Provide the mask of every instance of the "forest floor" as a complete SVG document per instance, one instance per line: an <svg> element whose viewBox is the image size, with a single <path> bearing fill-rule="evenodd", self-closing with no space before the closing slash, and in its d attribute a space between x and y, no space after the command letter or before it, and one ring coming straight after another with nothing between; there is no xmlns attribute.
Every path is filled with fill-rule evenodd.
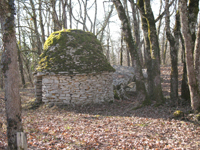
<svg viewBox="0 0 200 150"><path fill-rule="evenodd" d="M182 110L186 115L191 111L190 107L186 105L172 106L168 103L169 99L162 106L156 107L152 105L143 107L138 109L134 109L136 101L133 99L120 101L116 99L114 103L107 103L82 106L56 106L50 107L47 105L43 105L38 108L32 107L34 96L34 89L30 88L25 89L21 89L22 107L22 119L24 130L27 134L28 148L30 150L58 150L63 149L68 150L116 150L121 149L126 150L135 149L142 150L153 149L157 150L162 149L168 150L175 149L179 150L180 149L195 150L200 149L200 126L198 122L192 119L188 119L189 114L178 119L173 118L173 112L176 110ZM0 101L0 121L4 123L1 129L0 127L0 149L6 149L7 144L6 133L6 128L5 105L2 99ZM161 69L163 85L163 90L166 97L169 95L169 91L170 67L162 67ZM179 70L180 75L179 78L181 82L181 72L182 68L180 65ZM0 97L3 98L4 91L0 91Z"/></svg>

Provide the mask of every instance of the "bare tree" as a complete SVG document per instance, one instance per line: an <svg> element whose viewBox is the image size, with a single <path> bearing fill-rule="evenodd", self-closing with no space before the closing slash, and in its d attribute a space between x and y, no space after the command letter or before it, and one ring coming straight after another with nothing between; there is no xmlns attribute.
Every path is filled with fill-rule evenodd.
<svg viewBox="0 0 200 150"><path fill-rule="evenodd" d="M93 34L97 33L96 32L96 26L97 12L97 0L94 0L95 6L95 14L94 19L93 30Z"/></svg>
<svg viewBox="0 0 200 150"><path fill-rule="evenodd" d="M85 3L84 0L82 0L82 1L84 5L84 13L83 24L83 28L84 32L86 30L86 26L87 12L87 0L85 0Z"/></svg>
<svg viewBox="0 0 200 150"><path fill-rule="evenodd" d="M42 45L40 40L40 36L39 35L37 22L36 17L36 12L35 5L33 0L30 0L31 8L32 8L32 12L31 16L34 24L34 31L36 35L37 44L38 54L39 56L42 52Z"/></svg>
<svg viewBox="0 0 200 150"><path fill-rule="evenodd" d="M166 26L166 32L167 38L170 44L170 48L171 64L171 86L170 95L172 100L178 101L178 68L177 64L178 62L178 58L179 40L180 22L179 16L179 12L177 10L176 18L176 22L174 28L174 37L170 30L170 16L169 9L168 4L169 6L169 0L167 0L165 1L166 7L166 20L165 18Z"/></svg>
<svg viewBox="0 0 200 150"><path fill-rule="evenodd" d="M131 5L132 12L133 22L133 30L134 38L136 42L137 49L139 56L140 61L143 66L143 62L142 49L139 45L140 45L140 21L139 17L136 16L139 16L139 13L137 9L136 8L135 1L133 0L129 0L129 1Z"/></svg>
<svg viewBox="0 0 200 150"><path fill-rule="evenodd" d="M190 92L191 102L191 106L193 110L195 110L200 111L200 97L199 90L196 73L194 63L194 58L193 54L195 46L194 44L193 33L190 29L190 23L193 23L194 23L195 19L196 17L197 19L198 11L188 11L187 2L186 0L180 0L180 11L181 23L181 27L185 45L185 50L187 74L188 83ZM192 6L194 6L195 10L198 10L199 2L199 0L193 0L192 2ZM189 17L193 17L193 21L192 22L190 18L190 22L189 21ZM197 41L197 46L200 41ZM199 34L200 33L196 34L199 35ZM197 39L199 39L198 37Z"/></svg>
<svg viewBox="0 0 200 150"><path fill-rule="evenodd" d="M41 32L42 37L41 35L42 43L43 45L45 41L45 31L43 22L42 11L42 2L43 1L39 0L39 19Z"/></svg>
<svg viewBox="0 0 200 150"><path fill-rule="evenodd" d="M19 92L19 73L17 59L17 51L15 27L14 17L15 13L15 7L14 0L1 0L0 3L0 18L3 18L4 22L4 29L3 39L4 51L1 63L3 69L5 80L5 102L6 106L7 124L7 130L8 146L8 150L16 150L17 148L17 132L21 132L23 129L22 130L21 115L21 102Z"/></svg>
<svg viewBox="0 0 200 150"><path fill-rule="evenodd" d="M52 10L51 14L52 12L52 16L54 28L53 30L56 31L60 30L62 27L59 20L56 10L56 4L57 0L50 0Z"/></svg>
<svg viewBox="0 0 200 150"><path fill-rule="evenodd" d="M101 33L99 40L100 38L100 42L102 42L104 33L104 31L111 17L113 11L114 5L113 6L112 4L111 9L108 14L105 18L105 19L100 30L96 33L96 37L97 36Z"/></svg>
<svg viewBox="0 0 200 150"><path fill-rule="evenodd" d="M17 13L18 11L17 15L18 29L18 33L19 37L18 35L19 41L17 46L18 50L18 57L19 67L21 78L23 88L25 88L25 79L24 75L23 62L21 58L21 50L20 52L21 48L21 37L20 22L20 15L19 11L20 13L19 0L18 2L18 8Z"/></svg>
<svg viewBox="0 0 200 150"><path fill-rule="evenodd" d="M149 62L150 63L147 67L148 73L149 79L148 77L149 83L149 91L150 97L152 100L156 100L156 102L158 105L162 103L164 99L163 96L161 84L160 71L160 48L159 46L157 33L155 25L156 21L153 14L150 3L150 0L138 0L138 7L140 8L141 16L142 14L144 18L145 16L146 21L143 20L143 25L147 24L148 30L143 30L143 32L148 32L143 34L148 35L148 40L145 41L149 41L150 52L151 56Z"/></svg>
<svg viewBox="0 0 200 150"><path fill-rule="evenodd" d="M136 84L137 94L137 99L144 103L149 101L147 93L144 82L144 78L142 72L142 67L139 58L136 48L135 43L132 36L131 31L130 24L129 22L122 4L120 1L121 0L112 0L113 4L114 4L116 9L118 13L119 19L121 20L123 33L124 35L124 41L126 42L128 50L129 50L131 56L132 62L133 67L135 68L136 78Z"/></svg>

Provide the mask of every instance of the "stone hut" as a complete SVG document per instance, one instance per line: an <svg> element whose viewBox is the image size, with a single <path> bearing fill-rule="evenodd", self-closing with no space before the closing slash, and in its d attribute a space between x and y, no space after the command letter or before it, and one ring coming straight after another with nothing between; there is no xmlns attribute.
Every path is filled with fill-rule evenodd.
<svg viewBox="0 0 200 150"><path fill-rule="evenodd" d="M40 56L40 60L34 76L35 82L36 97L36 101L48 103L65 104L77 104L98 103L106 101L114 101L113 91L113 87L112 82L113 82L112 75L115 70L108 62L102 51L101 44L93 34L89 32L85 32L81 30L62 30L53 33L49 36L45 43L43 48L43 52Z"/></svg>

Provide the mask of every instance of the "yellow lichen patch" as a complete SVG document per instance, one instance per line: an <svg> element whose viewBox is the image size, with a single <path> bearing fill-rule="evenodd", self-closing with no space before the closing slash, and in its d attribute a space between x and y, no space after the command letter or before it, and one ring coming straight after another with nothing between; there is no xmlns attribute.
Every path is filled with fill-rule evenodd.
<svg viewBox="0 0 200 150"><path fill-rule="evenodd" d="M174 112L173 115L175 117L181 117L185 114L180 110L178 110Z"/></svg>

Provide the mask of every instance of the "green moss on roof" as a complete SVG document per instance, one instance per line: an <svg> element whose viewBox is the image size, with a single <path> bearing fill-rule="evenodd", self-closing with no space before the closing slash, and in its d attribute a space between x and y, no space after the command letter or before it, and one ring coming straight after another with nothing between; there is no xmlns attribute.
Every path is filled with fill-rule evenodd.
<svg viewBox="0 0 200 150"><path fill-rule="evenodd" d="M111 72L115 71L115 70L108 62L106 58L102 52L102 48L100 43L98 39L93 34L89 32L85 32L81 30L73 30L69 29L71 30L63 30L52 33L48 38L45 43L43 48L43 52L40 56L40 60L38 66L36 70L39 72L52 72L56 73L61 72L68 72L69 74L80 73L88 73L97 72L97 73L106 71Z"/></svg>

